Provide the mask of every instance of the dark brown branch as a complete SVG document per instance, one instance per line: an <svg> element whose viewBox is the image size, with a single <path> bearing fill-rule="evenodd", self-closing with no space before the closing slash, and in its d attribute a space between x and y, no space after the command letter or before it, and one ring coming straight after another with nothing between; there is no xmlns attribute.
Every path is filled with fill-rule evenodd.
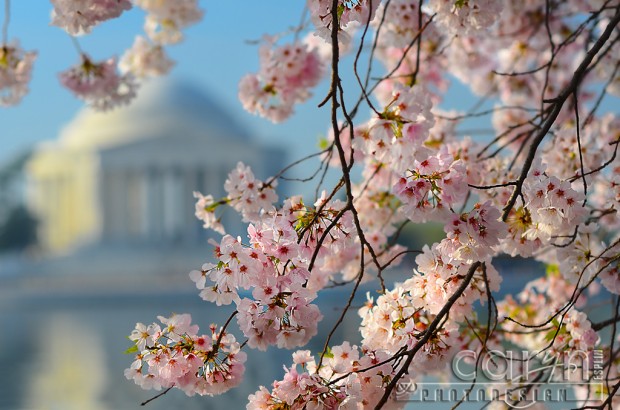
<svg viewBox="0 0 620 410"><path fill-rule="evenodd" d="M174 386L170 386L172 387L169 387L162 392L151 398L145 401L140 404L142 406L144 406L153 401L161 397L169 392Z"/></svg>
<svg viewBox="0 0 620 410"><path fill-rule="evenodd" d="M580 164L580 170L581 172L584 191L584 200L582 206L585 206L587 201L587 185L584 168L583 155L581 145L580 120L579 114L578 99L578 86L573 93L574 101L574 105L575 125L577 140L578 155Z"/></svg>
<svg viewBox="0 0 620 410"><path fill-rule="evenodd" d="M350 294L349 298L341 314L328 335L324 344L317 367L317 371L321 368L323 360L329 346L329 344L335 332L342 322L352 304L355 295L363 277L364 267L364 256L362 251L361 260L361 266L353 289Z"/></svg>
<svg viewBox="0 0 620 410"><path fill-rule="evenodd" d="M620 7L618 7L615 14L597 41L588 52L575 72L569 84L556 98L553 104L553 108L551 113L544 123L532 142L526 159L514 190L508 202L503 210L502 220L506 221L520 194L524 182L533 163L538 147L549 131L557 118L566 100L577 88L583 79L587 69L594 58L609 38L611 34L620 21Z"/></svg>
<svg viewBox="0 0 620 410"><path fill-rule="evenodd" d="M440 323L448 314L453 305L463 293L471 281L476 271L482 264L481 262L476 262L471 265L467 274L459 287L442 308L435 318L424 332L423 336L414 346L414 347L406 352L407 359L388 385L383 395L375 407L375 410L381 409L386 403L396 385L407 372L410 365L415 355L423 346L435 333Z"/></svg>

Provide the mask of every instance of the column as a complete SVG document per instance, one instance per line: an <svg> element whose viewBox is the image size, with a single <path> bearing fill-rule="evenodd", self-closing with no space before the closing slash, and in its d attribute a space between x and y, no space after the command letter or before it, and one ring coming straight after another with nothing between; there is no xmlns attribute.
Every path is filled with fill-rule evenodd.
<svg viewBox="0 0 620 410"><path fill-rule="evenodd" d="M139 221L139 235L142 240L148 239L149 231L149 211L150 213L149 204L149 180L148 171L145 169L139 169L137 172L137 183L139 194L139 215L136 217Z"/></svg>
<svg viewBox="0 0 620 410"><path fill-rule="evenodd" d="M182 186L178 170L174 169L168 169L164 174L163 180L164 184L164 226L166 237L169 239L178 239L180 235L183 224L183 208L181 205L183 198Z"/></svg>

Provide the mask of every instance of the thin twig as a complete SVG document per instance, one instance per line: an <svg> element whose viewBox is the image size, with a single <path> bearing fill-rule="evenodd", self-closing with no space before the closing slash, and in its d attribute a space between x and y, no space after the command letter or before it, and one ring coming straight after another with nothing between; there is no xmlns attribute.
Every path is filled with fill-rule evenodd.
<svg viewBox="0 0 620 410"><path fill-rule="evenodd" d="M552 111L545 121L532 142L527 156L524 162L522 170L514 190L508 202L503 210L502 220L506 221L520 194L524 182L533 163L538 147L547 134L551 127L555 122L566 100L577 88L583 79L590 64L599 51L609 38L620 21L620 7L618 7L615 14L597 41L588 52L575 72L568 86L554 99Z"/></svg>
<svg viewBox="0 0 620 410"><path fill-rule="evenodd" d="M407 358L401 368L394 376L385 390L383 395L375 407L375 410L381 409L386 403L396 385L400 380L408 371L410 365L415 355L423 346L435 333L440 323L448 314L454 303L458 300L469 285L476 271L482 264L481 262L476 262L471 265L467 274L459 287L451 296L425 331L423 337L409 350L406 353Z"/></svg>
<svg viewBox="0 0 620 410"><path fill-rule="evenodd" d="M10 0L5 0L5 12L4 21L2 29L2 46L6 46L8 43L8 28L10 20Z"/></svg>
<svg viewBox="0 0 620 410"><path fill-rule="evenodd" d="M169 392L174 386L170 386L172 387L168 387L167 389L153 397L145 401L140 404L142 406L144 406L153 401L161 397Z"/></svg>

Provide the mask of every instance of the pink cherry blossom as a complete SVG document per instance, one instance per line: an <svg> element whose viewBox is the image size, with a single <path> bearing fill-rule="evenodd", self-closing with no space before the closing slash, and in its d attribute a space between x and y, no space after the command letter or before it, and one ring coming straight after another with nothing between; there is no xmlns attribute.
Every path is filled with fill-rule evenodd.
<svg viewBox="0 0 620 410"><path fill-rule="evenodd" d="M431 0L429 6L438 16L438 22L447 29L457 34L470 34L489 27L496 21L502 10L503 2L500 0L469 0L465 1L439 0Z"/></svg>
<svg viewBox="0 0 620 410"><path fill-rule="evenodd" d="M32 51L26 52L20 48L18 43L14 42L12 45L3 45L0 48L0 106L10 106L18 104L28 92L32 68L35 59L38 53Z"/></svg>
<svg viewBox="0 0 620 410"><path fill-rule="evenodd" d="M283 121L292 114L294 104L306 101L311 95L310 89L316 85L322 77L323 69L323 64L317 52L308 48L307 44L297 43L276 47L273 39L267 38L265 43L260 47L260 69L258 73L246 75L239 84L239 98L243 106L247 111L267 118L276 123Z"/></svg>
<svg viewBox="0 0 620 410"><path fill-rule="evenodd" d="M262 210L269 210L278 198L274 188L277 186L277 180L273 180L270 186L257 179L256 179L250 167L239 162L234 170L229 173L224 185L229 203L236 211L242 214L244 222L251 222L259 220L259 215Z"/></svg>
<svg viewBox="0 0 620 410"><path fill-rule="evenodd" d="M125 11L131 9L132 5L130 0L50 0L54 8L52 14L52 20L51 24L62 28L72 35L79 35L89 33L95 25L107 20L119 17Z"/></svg>
<svg viewBox="0 0 620 410"><path fill-rule="evenodd" d="M59 74L61 84L70 90L79 98L84 100L88 105L97 110L105 111L120 105L127 104L135 97L137 85L132 76L128 75L119 75L116 68L116 59L112 58L102 62L93 62L87 55L82 55L82 62Z"/></svg>
<svg viewBox="0 0 620 410"><path fill-rule="evenodd" d="M147 15L145 23L145 30L150 39L159 44L174 44L179 42L184 38L181 30L200 21L203 16L203 11L199 9L197 0L180 0L170 1L148 0L134 0L135 4L146 11Z"/></svg>
<svg viewBox="0 0 620 410"><path fill-rule="evenodd" d="M130 73L139 78L161 76L167 74L175 63L169 59L161 45L151 43L142 36L137 36L131 48L126 51L119 61L119 68L122 73Z"/></svg>
<svg viewBox="0 0 620 410"><path fill-rule="evenodd" d="M218 333L216 325L211 325L211 335L198 335L198 325L191 325L190 314L174 315L170 318L158 317L164 326L161 332L158 324L151 325L145 330L143 324L137 324L135 336L132 332L132 340L136 341L139 352L131 366L125 372L125 376L145 388L159 390L163 387L178 387L188 395L215 395L220 394L236 386L241 382L244 371L244 363L247 357L245 352L240 351L240 346L232 335L221 329ZM148 333L146 340L141 336ZM144 346L143 339L147 342Z"/></svg>
<svg viewBox="0 0 620 410"><path fill-rule="evenodd" d="M352 25L360 24L364 25L373 20L376 11L380 3L380 0L355 0L351 1L345 0L338 0L338 14L339 18L338 23L338 30L339 32L351 24ZM316 34L325 39L329 39L331 35L332 17L331 13L332 7L332 0L316 0L318 1L307 0L307 6L316 29Z"/></svg>
<svg viewBox="0 0 620 410"><path fill-rule="evenodd" d="M221 204L215 201L211 195L204 196L199 192L194 192L193 194L197 201L195 205L195 216L204 223L203 227L206 229L211 229L224 235L225 231L224 228L219 219L216 217L215 212L216 208Z"/></svg>

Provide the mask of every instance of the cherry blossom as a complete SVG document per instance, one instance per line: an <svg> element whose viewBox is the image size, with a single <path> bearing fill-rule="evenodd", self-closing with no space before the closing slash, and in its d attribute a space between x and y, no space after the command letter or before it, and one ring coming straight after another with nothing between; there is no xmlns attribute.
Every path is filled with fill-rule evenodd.
<svg viewBox="0 0 620 410"><path fill-rule="evenodd" d="M119 75L116 68L116 58L111 58L102 62L94 62L87 55L82 55L82 59L81 63L59 74L61 84L69 89L79 98L84 100L88 105L97 110L108 110L120 105L127 104L135 97L137 85L132 76L127 74L123 75Z"/></svg>
<svg viewBox="0 0 620 410"><path fill-rule="evenodd" d="M379 17L373 20L373 26L378 27L380 19L385 19L380 38L381 43L396 48L405 48L417 35L421 28L418 23L421 14L423 24L427 22L429 17L424 11L418 9L419 1L411 0L397 0L387 4L382 2L379 6L377 13Z"/></svg>
<svg viewBox="0 0 620 410"><path fill-rule="evenodd" d="M261 210L266 210L271 208L278 198L274 188L277 186L277 180L273 179L270 186L261 181L256 179L250 167L244 165L243 163L239 162L236 167L228 176L224 184L224 188L228 194L227 198L230 204L236 211L242 214L244 222L251 222L259 220L259 214Z"/></svg>
<svg viewBox="0 0 620 410"><path fill-rule="evenodd" d="M14 41L13 45L3 45L0 48L0 105L5 107L18 104L28 92L32 69L37 53L32 51L26 52L20 48L18 43Z"/></svg>
<svg viewBox="0 0 620 410"><path fill-rule="evenodd" d="M413 157L422 161L429 152L422 145L428 135L430 129L434 124L434 118L431 112L432 102L422 87L408 88L399 84L395 84L392 93L392 97L382 112L368 123L355 141L353 147L360 150L367 155L372 155L375 160L383 162L391 166L395 172L404 172Z"/></svg>
<svg viewBox="0 0 620 410"><path fill-rule="evenodd" d="M337 12L339 17L338 24L339 32L345 29L350 25L365 24L372 21L378 7L381 2L380 0L338 0L338 8ZM316 29L316 34L328 40L331 36L332 14L332 0L319 0L317 1L307 0L307 6Z"/></svg>
<svg viewBox="0 0 620 410"><path fill-rule="evenodd" d="M575 288L563 279L557 270L551 269L546 277L530 282L522 292L517 295L518 301L510 297L498 305L500 314L510 317L516 321L503 321L502 325L508 332L507 339L532 351L539 351L547 346L551 347L550 354L557 356L562 356L574 351L590 351L599 343L599 337L593 329L585 313L579 311L575 308L571 308L568 312L560 314L551 324L552 325L541 331L528 333L510 333L510 331L520 329L518 323L533 325L545 320L549 311L561 312L564 296ZM585 302L583 296L577 302L577 306L582 306Z"/></svg>
<svg viewBox="0 0 620 410"><path fill-rule="evenodd" d="M292 114L294 104L303 102L311 96L310 89L315 86L322 77L323 69L322 61L316 51L308 48L307 44L297 43L276 47L273 39L267 39L260 49L260 71L255 74L249 74L242 78L239 85L239 98L243 106L247 111L267 118L275 123L282 122Z"/></svg>
<svg viewBox="0 0 620 410"><path fill-rule="evenodd" d="M500 213L498 209L492 206L490 202L486 202L483 204L476 204L471 212L458 215L453 215L451 221L447 223L444 229L447 233L446 246L455 259L463 260L471 263L475 261L484 260L494 255L493 248L498 246L500 241L506 234L506 229L503 223L499 221Z"/></svg>
<svg viewBox="0 0 620 410"><path fill-rule="evenodd" d="M328 132L319 145L321 150L296 163L319 160L318 172L303 181L315 184L306 192L284 193L277 183L283 174L262 181L241 161L226 177L222 199L196 192L196 217L223 237L210 241L214 254L188 275L204 301L235 309L236 327L247 340L242 346L224 336L199 336L186 315L160 319L161 324L138 324L130 337L140 352L125 375L152 389L178 387L189 393L213 394L239 382L241 371L235 361L241 349L304 348L317 333L323 314L318 301L327 288L341 286L350 292L334 330L345 320L359 328L361 343L327 341L321 353L296 350L280 379L249 396L247 409L304 408L400 408L406 401L393 400L398 383L444 373L460 349L505 352L506 341L543 359L564 360L576 353L592 357L600 348L610 359L605 366L612 378L619 373L605 328L617 324L617 315L597 322L591 312L596 300L620 294L618 259L620 216L620 138L617 114L605 112L604 100L617 91L618 65L616 37L620 16L616 3L593 0L507 2L502 0L356 1L307 1L307 14L298 27L261 40L258 71L242 77L237 94L244 109L277 123L286 120L309 98L331 63L332 75L323 105L331 106ZM161 46L180 40L180 30L200 17L194 1L179 2L178 10L154 1L135 1L147 11L147 40L138 40L120 66L137 76L165 69ZM501 300L497 293L512 269L513 258L525 258L536 278L516 290L510 279ZM449 86L464 87L482 99L471 107L453 110ZM233 212L248 230L237 238L226 234L221 221L222 206ZM513 391L527 386L523 380L504 380L504 402L492 401L491 408L503 408L520 400ZM410 230L409 226L437 222L444 230L431 239L427 230ZM372 289L361 307L357 302L361 284ZM239 373L226 374L220 360L228 360ZM594 393L579 387L575 393L584 400ZM353 74L350 70L345 51L354 51ZM210 363L209 348L223 358ZM344 78L349 73L357 80L352 88ZM419 247L402 239L414 235ZM391 269L400 267L400 278L395 280ZM602 403L606 393L599 390L595 399ZM522 371L530 363L519 363L514 370ZM214 347L230 341L230 350ZM487 128L478 129L477 121L484 119ZM360 318L345 315L355 308Z"/></svg>
<svg viewBox="0 0 620 410"><path fill-rule="evenodd" d="M614 294L620 294L620 268L616 265L602 271L599 276L602 284L608 291Z"/></svg>
<svg viewBox="0 0 620 410"><path fill-rule="evenodd" d="M203 227L206 229L211 229L224 235L225 231L224 228L219 219L215 215L215 209L223 203L219 202L216 202L212 196L210 195L205 196L199 192L194 192L193 195L197 200L195 206L195 216L204 223Z"/></svg>
<svg viewBox="0 0 620 410"><path fill-rule="evenodd" d="M317 295L303 286L308 278L309 272L299 268L291 270L286 276L279 276L274 278L262 277L252 293L253 299L245 298L236 303L239 313L237 317L240 329L248 339L248 343L250 347L266 350L269 345L276 345L281 348L291 348L305 345L317 332L317 324L322 316L317 306L310 303Z"/></svg>
<svg viewBox="0 0 620 410"><path fill-rule="evenodd" d="M294 351L281 379L249 396L248 409L274 409L403 407L395 386L434 374L442 374L461 348L484 354L492 348L503 353L507 341L543 359L564 360L574 354L604 355L605 388L594 385L594 367L582 368L587 380L576 380L575 397L606 407L618 406L620 365L616 352L618 315L599 317L593 307L620 294L619 248L620 244L620 118L612 110L620 90L618 30L620 10L617 0L522 1L486 0L307 0L301 23L265 36L259 43L259 69L241 78L237 94L244 109L276 123L283 122L310 99L328 70L332 74L321 98L327 132L318 150L266 180L260 179L249 165L239 162L223 181L224 197L195 191L195 215L206 228L222 235L208 241L213 251L189 276L202 300L234 311L222 328L214 325L203 335L187 313L158 318L159 323L137 323L130 335L134 357L124 375L146 389L180 389L189 395L217 395L241 384L248 351L304 348L317 333L323 314L318 301L328 288L341 287L347 293L333 331L346 321L359 329L361 344L353 345L354 334L335 344L331 333L322 352ZM98 25L121 16L134 5L145 11L144 31L120 59L92 60L73 39L82 61L60 74L60 82L93 109L107 110L130 102L137 92L139 79L167 74L175 63L166 56L167 46L183 41L184 30L203 18L197 0L52 0L52 23L74 37L89 34ZM9 4L7 0L0 52L0 106L19 104L28 89L36 53L24 51L16 42L8 43ZM506 297L498 298L499 285L511 274L513 258L523 258L535 278L523 285L506 287ZM540 391L521 380L504 380L504 402L492 401L490 408L506 408L521 400L514 391L528 387L528 399ZM316 160L316 173L290 182L291 193L281 188L290 168ZM228 235L221 216L225 210L245 225L243 235ZM481 98L477 103L454 109L468 92ZM370 287L365 303L359 302L360 285ZM444 226L432 238L426 222ZM528 363L519 363L510 369L522 371ZM238 18L233 12L228 18L233 26ZM231 334L243 334L242 344Z"/></svg>
<svg viewBox="0 0 620 410"><path fill-rule="evenodd" d="M491 26L497 19L502 10L503 2L499 0L430 0L429 7L438 14L438 22L456 34L471 34Z"/></svg>
<svg viewBox="0 0 620 410"><path fill-rule="evenodd" d="M381 349L390 354L395 354L403 345L411 349L421 338L421 334L430 324L435 316L424 310L416 301L416 297L409 287L410 283L405 283L387 292L378 298L372 307L365 309L361 312L362 318L361 333L363 337L363 344L372 349ZM437 369L447 364L455 352L458 327L452 322L442 326L435 337L424 344L414 366L428 370Z"/></svg>
<svg viewBox="0 0 620 410"><path fill-rule="evenodd" d="M184 38L181 30L200 21L203 16L203 11L199 9L197 0L179 0L171 1L149 0L134 0L135 4L146 11L147 15L145 23L145 30L150 39L159 44L174 44L179 42Z"/></svg>
<svg viewBox="0 0 620 410"><path fill-rule="evenodd" d="M167 74L175 63L167 57L164 50L161 45L151 43L142 36L137 36L131 48L126 51L119 61L119 68L122 73L130 73L136 77L140 78L149 77L155 77Z"/></svg>
<svg viewBox="0 0 620 410"><path fill-rule="evenodd" d="M131 0L50 0L54 8L52 14L52 20L51 24L62 28L72 35L79 35L89 33L95 25L107 20L119 17L125 11L131 9L132 5Z"/></svg>
<svg viewBox="0 0 620 410"><path fill-rule="evenodd" d="M145 389L161 390L162 387L178 387L190 396L197 394L213 396L220 394L236 386L241 382L244 371L244 363L247 357L245 352L240 351L240 346L233 335L227 333L222 328L218 331L216 325L210 325L211 335L198 335L198 325L191 325L191 316L187 314L174 315L169 318L159 317L163 327L155 323L145 328L144 324L138 323L131 337L137 343L136 348L138 352L133 363L125 372L126 377Z"/></svg>
<svg viewBox="0 0 620 410"><path fill-rule="evenodd" d="M403 213L407 218L415 222L421 222L431 219L442 219L447 217L451 211L451 207L461 203L466 195L466 186L462 183L466 173L463 161L459 159L455 161L453 156L441 152L422 161L414 161L414 166L405 173L393 187L393 191L403 204L399 211Z"/></svg>
<svg viewBox="0 0 620 410"><path fill-rule="evenodd" d="M379 364L387 358L387 354L364 347L357 347L346 342L341 345L334 346L323 357L323 366L317 368L316 358L306 350L293 353L293 365L285 370L285 374L282 380L274 382L271 392L262 385L257 392L249 396L247 410L284 407L297 409L306 408L330 408L349 409L370 408L377 403L387 382L395 372L390 364ZM390 399L389 408L396 409L402 408L405 403L402 399ZM372 368L372 370L358 373L349 373L366 368Z"/></svg>
<svg viewBox="0 0 620 410"><path fill-rule="evenodd" d="M557 177L541 175L528 181L524 186L524 195L527 199L527 207L536 211L530 213L532 222L529 230L525 232L525 236L529 239L541 238L548 239L555 235L570 235L574 229L585 217L585 210L583 206L584 195L574 190L568 180L560 181Z"/></svg>

